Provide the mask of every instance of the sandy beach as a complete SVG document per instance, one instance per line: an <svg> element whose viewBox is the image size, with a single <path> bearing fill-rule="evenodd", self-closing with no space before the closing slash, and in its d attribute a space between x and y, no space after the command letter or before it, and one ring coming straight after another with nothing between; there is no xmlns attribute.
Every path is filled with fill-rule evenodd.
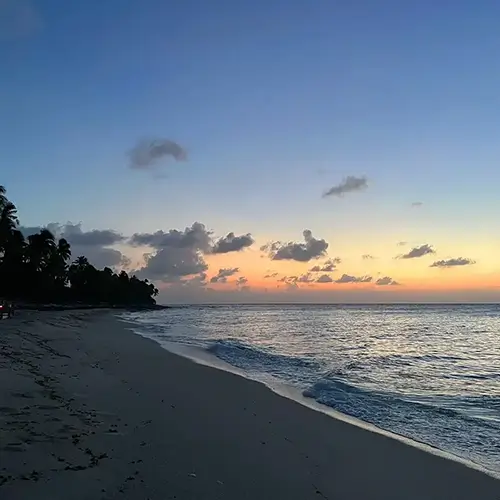
<svg viewBox="0 0 500 500"><path fill-rule="evenodd" d="M500 481L460 463L442 458L391 438L333 418L275 394L264 385L182 358L135 334L108 312L24 312L10 320L0 321L0 496L1 500L86 499L229 499L437 499L500 499Z"/></svg>

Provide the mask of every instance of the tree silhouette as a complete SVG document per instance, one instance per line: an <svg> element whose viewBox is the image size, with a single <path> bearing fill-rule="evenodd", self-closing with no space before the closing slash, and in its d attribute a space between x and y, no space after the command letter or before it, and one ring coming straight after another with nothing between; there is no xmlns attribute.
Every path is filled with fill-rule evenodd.
<svg viewBox="0 0 500 500"><path fill-rule="evenodd" d="M124 270L118 274L108 267L98 271L84 256L79 256L70 265L71 249L69 242L65 238L58 239L47 229L43 229L25 239L19 228L16 206L8 200L5 188L0 185L0 297L17 300L32 301L39 303L80 303L94 305L129 306L153 306L156 302L154 298L158 293L157 288L146 280L141 280L134 276L130 277Z"/></svg>

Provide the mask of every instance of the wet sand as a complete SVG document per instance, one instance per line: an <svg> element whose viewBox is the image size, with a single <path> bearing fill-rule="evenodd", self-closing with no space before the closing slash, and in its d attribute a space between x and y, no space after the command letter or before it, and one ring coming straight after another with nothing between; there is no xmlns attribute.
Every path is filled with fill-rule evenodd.
<svg viewBox="0 0 500 500"><path fill-rule="evenodd" d="M333 418L278 395L261 384L193 362L166 351L153 342L133 334L108 312L75 312L23 313L13 319L0 321L0 499L9 500L172 499L302 499L410 499L463 500L500 499L500 481L460 463L439 457L391 438Z"/></svg>

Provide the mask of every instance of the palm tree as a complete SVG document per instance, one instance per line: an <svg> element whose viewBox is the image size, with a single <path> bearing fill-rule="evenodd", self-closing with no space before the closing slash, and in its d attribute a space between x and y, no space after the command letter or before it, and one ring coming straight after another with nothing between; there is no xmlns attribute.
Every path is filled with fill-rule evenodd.
<svg viewBox="0 0 500 500"><path fill-rule="evenodd" d="M33 270L42 272L49 262L51 256L56 250L56 244L54 236L48 229L43 229L38 233L28 236L28 241L27 252L28 262Z"/></svg>
<svg viewBox="0 0 500 500"><path fill-rule="evenodd" d="M68 276L67 269L68 271L67 261L71 255L71 249L69 244L66 239L62 238L58 241L57 246L51 248L47 256L46 264L44 270L50 277L52 281L52 285L55 293L62 293L61 289L65 287L68 280Z"/></svg>
<svg viewBox="0 0 500 500"><path fill-rule="evenodd" d="M63 238L56 241L53 234L48 229L42 229L39 233L30 235L26 240L18 227L19 223L16 206L7 198L5 186L0 185L0 296L17 299L42 301L82 301L92 304L103 302L110 305L143 304L148 305L155 304L154 297L158 292L154 285L146 280L140 280L134 276L130 277L124 270L118 275L109 268L98 270L84 257L80 256L68 267L68 262L71 256L71 250L69 242ZM69 280L71 287L67 286Z"/></svg>
<svg viewBox="0 0 500 500"><path fill-rule="evenodd" d="M4 206L7 202L8 200L6 196L6 188L2 185L0 185L0 208Z"/></svg>
<svg viewBox="0 0 500 500"><path fill-rule="evenodd" d="M60 257L64 262L68 261L71 256L71 249L70 245L66 239L65 238L61 238L60 240L59 238L57 252Z"/></svg>
<svg viewBox="0 0 500 500"><path fill-rule="evenodd" d="M89 262L87 258L83 256L79 256L74 262L72 265L82 270L89 266Z"/></svg>
<svg viewBox="0 0 500 500"><path fill-rule="evenodd" d="M12 233L16 228L18 224L17 210L14 204L9 201L5 199L6 201L2 200L2 195L0 190L0 252L4 252L6 243Z"/></svg>
<svg viewBox="0 0 500 500"><path fill-rule="evenodd" d="M9 234L3 244L3 248L0 252L0 296L4 296L17 297L21 295L26 288L25 271L25 248L26 246L23 234L17 229Z"/></svg>

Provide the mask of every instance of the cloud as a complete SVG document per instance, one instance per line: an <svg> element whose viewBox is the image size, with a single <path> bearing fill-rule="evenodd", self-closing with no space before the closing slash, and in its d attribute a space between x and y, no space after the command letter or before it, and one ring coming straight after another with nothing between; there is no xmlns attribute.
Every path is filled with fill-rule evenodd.
<svg viewBox="0 0 500 500"><path fill-rule="evenodd" d="M365 276L357 277L345 274L343 274L339 279L335 280L335 282L340 284L351 283L368 283L372 281L372 277L370 276Z"/></svg>
<svg viewBox="0 0 500 500"><path fill-rule="evenodd" d="M110 246L117 243L123 242L126 238L119 233L111 229L99 230L95 229L87 232L82 231L80 223L75 225L68 223L66 225L60 226L56 233L59 232L72 244L82 246Z"/></svg>
<svg viewBox="0 0 500 500"><path fill-rule="evenodd" d="M285 276L279 279L278 282L280 282L284 283L290 287L292 287L297 288L299 284L309 284L315 282L315 279L308 273L298 276Z"/></svg>
<svg viewBox="0 0 500 500"><path fill-rule="evenodd" d="M397 246L405 246L409 243L405 241L401 241L397 243Z"/></svg>
<svg viewBox="0 0 500 500"><path fill-rule="evenodd" d="M291 288L298 288L297 279L298 281L298 276L284 276L277 281L283 283L288 287Z"/></svg>
<svg viewBox="0 0 500 500"><path fill-rule="evenodd" d="M184 161L187 157L187 153L185 149L177 143L171 140L163 138L161 139L140 140L133 149L129 152L130 162L130 167L134 169L146 170L155 165L161 158L171 157L177 161Z"/></svg>
<svg viewBox="0 0 500 500"><path fill-rule="evenodd" d="M203 256L211 251L211 242L210 233L202 223L194 222L191 227L187 227L182 231L172 229L167 232L159 231L152 233L135 233L129 240L132 245L139 246L150 246L156 251L145 255L145 264L142 268L137 270L137 275L142 278L167 282L174 282L188 276L204 273L208 268Z"/></svg>
<svg viewBox="0 0 500 500"><path fill-rule="evenodd" d="M443 268L448 268L452 267L472 265L476 263L473 259L459 257L457 258L453 258L445 260L441 260L437 261L430 265L430 267Z"/></svg>
<svg viewBox="0 0 500 500"><path fill-rule="evenodd" d="M212 232L207 229L203 223L196 222L189 228L187 228L183 231L172 229L167 232L160 230L153 233L135 233L129 238L129 243L134 246L149 246L158 249L169 247L185 248L195 246L205 254L221 254L239 251L252 245L255 242L249 233L241 236L237 236L232 232L228 233L225 237L218 239L214 244L212 241Z"/></svg>
<svg viewBox="0 0 500 500"><path fill-rule="evenodd" d="M408 259L419 258L426 255L430 254L434 254L435 252L431 245L425 244L420 246L412 248L409 252L398 257L398 258L403 259Z"/></svg>
<svg viewBox="0 0 500 500"><path fill-rule="evenodd" d="M124 255L118 250L112 248L100 247L91 247L87 246L83 248L81 247L73 246L71 247L72 253L72 259L82 255L86 256L89 262L97 268L111 267L112 268L116 267L121 268L128 267L130 264L130 259Z"/></svg>
<svg viewBox="0 0 500 500"><path fill-rule="evenodd" d="M337 258L328 259L328 260L324 262L321 266L317 265L313 267L308 271L310 272L332 272L336 270L337 266L337 264L341 263L341 259L337 257Z"/></svg>
<svg viewBox="0 0 500 500"><path fill-rule="evenodd" d="M412 202L411 206L415 208L417 208L423 206L423 202L419 201L414 201L416 202Z"/></svg>
<svg viewBox="0 0 500 500"><path fill-rule="evenodd" d="M313 277L308 273L298 276L297 283L311 283L315 281Z"/></svg>
<svg viewBox="0 0 500 500"><path fill-rule="evenodd" d="M277 277L279 273L275 272L271 272L273 273L267 274L264 276L264 279L268 279Z"/></svg>
<svg viewBox="0 0 500 500"><path fill-rule="evenodd" d="M220 268L217 274L210 279L210 283L225 283L227 282L227 278L232 276L238 273L239 272L239 268Z"/></svg>
<svg viewBox="0 0 500 500"><path fill-rule="evenodd" d="M50 223L43 227L47 229L57 238L64 238L71 244L71 259L73 260L82 255L86 256L90 263L98 268L109 267L128 267L130 264L130 260L118 250L110 247L114 244L123 242L127 238L112 229L83 231L80 224L73 224L68 222L67 224ZM42 227L22 227L19 228L25 237L39 232Z"/></svg>
<svg viewBox="0 0 500 500"><path fill-rule="evenodd" d="M206 255L226 253L238 251L253 244L253 239L249 233L237 237L232 231L213 243L212 234L201 222L196 222L183 230L171 229L167 231L159 230L152 233L134 233L127 241L133 246L144 246L151 247L155 251L145 255L145 264L141 269L137 270L138 276L157 281L172 283L186 280L186 277L206 272L208 268L204 258ZM223 276L219 276L211 283L227 281L222 280Z"/></svg>
<svg viewBox="0 0 500 500"><path fill-rule="evenodd" d="M396 286L400 284L401 283L399 283L391 278L391 277L386 276L376 280L375 285L380 286Z"/></svg>
<svg viewBox="0 0 500 500"><path fill-rule="evenodd" d="M316 282L319 283L329 283L333 282L333 280L329 275L325 274L322 275L316 279Z"/></svg>
<svg viewBox="0 0 500 500"><path fill-rule="evenodd" d="M334 196L342 196L346 193L363 190L367 188L368 186L367 178L363 176L363 177L348 176L339 184L332 187L325 192L324 191L323 197Z"/></svg>
<svg viewBox="0 0 500 500"><path fill-rule="evenodd" d="M224 237L215 242L214 247L213 245L212 253L216 254L220 254L232 252L241 250L252 245L254 241L250 233L244 234L246 235L236 236L232 231Z"/></svg>
<svg viewBox="0 0 500 500"><path fill-rule="evenodd" d="M36 34L43 28L43 23L38 11L34 8L33 3L28 0L0 0L0 39L5 40L23 38L28 37Z"/></svg>
<svg viewBox="0 0 500 500"><path fill-rule="evenodd" d="M172 248L163 248L152 254L145 254L145 265L141 268L136 270L136 274L142 278L147 278L151 280L156 280L166 282L178 281L180 278L205 272L208 268L208 266L201 255L194 249L190 248L186 249Z"/></svg>
<svg viewBox="0 0 500 500"><path fill-rule="evenodd" d="M199 222L194 222L191 227L186 227L184 231L172 229L167 232L160 230L153 233L134 233L129 240L130 244L134 246L149 246L156 249L169 248L194 248L208 254L211 250L211 232L206 229L205 225Z"/></svg>
<svg viewBox="0 0 500 500"><path fill-rule="evenodd" d="M373 260L377 258L370 254L363 254L362 257L363 260Z"/></svg>
<svg viewBox="0 0 500 500"><path fill-rule="evenodd" d="M301 243L291 242L285 243L278 241L269 243L261 247L261 250L266 252L271 260L292 260L300 262L305 262L325 256L328 248L328 243L323 239L315 239L310 230L304 230L303 234L305 242Z"/></svg>
<svg viewBox="0 0 500 500"><path fill-rule="evenodd" d="M248 279L245 277L239 277L236 281L236 286L239 287L246 288L250 288L246 286L248 282Z"/></svg>
<svg viewBox="0 0 500 500"><path fill-rule="evenodd" d="M191 285L202 286L206 285L207 275L205 272L203 272L191 278L186 279L181 281L183 285Z"/></svg>

